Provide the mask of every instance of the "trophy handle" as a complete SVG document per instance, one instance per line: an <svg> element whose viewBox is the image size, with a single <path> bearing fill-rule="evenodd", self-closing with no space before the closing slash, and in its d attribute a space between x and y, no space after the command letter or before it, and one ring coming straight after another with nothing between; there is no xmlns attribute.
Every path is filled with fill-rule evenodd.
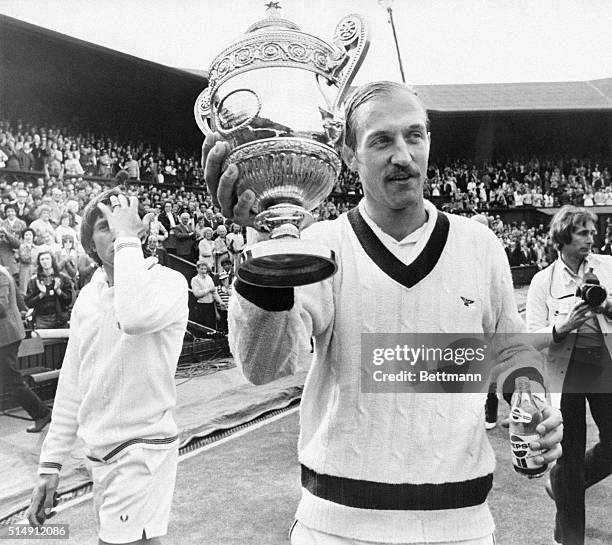
<svg viewBox="0 0 612 545"><path fill-rule="evenodd" d="M207 135L213 132L209 124L209 119L211 114L210 95L211 89L210 85L200 93L195 102L194 107L194 115L196 123L203 134Z"/></svg>
<svg viewBox="0 0 612 545"><path fill-rule="evenodd" d="M332 111L337 112L347 96L350 85L362 64L370 45L369 33L366 20L357 14L351 14L342 18L337 25L334 34L333 42L342 51L342 55L348 57L348 62L344 62L338 66L339 69L336 75L338 83L338 93L334 102Z"/></svg>

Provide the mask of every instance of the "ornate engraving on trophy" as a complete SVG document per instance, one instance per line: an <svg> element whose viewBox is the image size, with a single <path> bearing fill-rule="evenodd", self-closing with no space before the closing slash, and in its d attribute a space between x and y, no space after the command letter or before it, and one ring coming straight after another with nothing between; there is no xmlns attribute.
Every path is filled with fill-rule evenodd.
<svg viewBox="0 0 612 545"><path fill-rule="evenodd" d="M345 16L336 27L332 44L301 31L296 24L280 17L278 2L269 2L267 17L251 25L244 37L225 49L213 60L209 73L209 86L199 95L194 107L195 120L204 134L216 131L229 142L231 150L222 168L235 164L239 170L238 195L248 188L255 193L255 228L269 234L270 239L247 248L236 274L243 281L262 286L295 286L319 281L332 275L336 269L333 252L319 244L300 239L300 231L313 222L312 211L330 194L340 172L341 160L335 148L339 145L343 123L341 108L350 84L363 60L369 45L365 22L357 15Z"/></svg>

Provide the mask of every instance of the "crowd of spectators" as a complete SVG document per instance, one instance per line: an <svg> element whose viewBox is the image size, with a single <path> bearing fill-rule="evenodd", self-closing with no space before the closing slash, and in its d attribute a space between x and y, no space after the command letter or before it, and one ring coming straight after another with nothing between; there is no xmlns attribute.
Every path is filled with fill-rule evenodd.
<svg viewBox="0 0 612 545"><path fill-rule="evenodd" d="M474 162L462 161L449 161L443 166L432 164L428 172L428 186L425 191L433 197L437 196L448 197L453 208L486 210L495 208L534 207L558 207L569 203L578 206L612 205L612 194L610 165L604 162L591 159L561 158L526 158L510 161L486 162L477 166Z"/></svg>
<svg viewBox="0 0 612 545"><path fill-rule="evenodd" d="M113 178L120 170L126 170L130 179L159 183L171 183L194 184L201 182L203 177L198 154L179 149L170 152L154 145L131 141L123 142L108 135L87 133L54 126L45 127L17 122L0 121L0 168L15 170L43 172L45 177L59 180L89 176L97 176L103 178Z"/></svg>
<svg viewBox="0 0 612 545"><path fill-rule="evenodd" d="M442 164L432 163L429 168L424 190L426 198L433 198L445 203L447 209L460 211L523 207L558 207L567 204L583 206L612 205L612 182L611 165L605 160L567 158L557 157L545 159L535 158L523 158L514 160L478 163L466 160L448 160ZM361 196L361 187L356 175L344 169L336 187L338 193Z"/></svg>
<svg viewBox="0 0 612 545"><path fill-rule="evenodd" d="M142 143L120 142L107 137L17 123L0 122L0 170L0 203L0 260L13 274L40 324L48 327L65 323L67 312L77 293L92 275L95 266L80 244L80 215L91 198L103 191L106 185L123 184L129 193L137 196L149 214L149 233L144 250L166 264L170 253L195 265L198 271L191 282L198 316L212 327L226 327L223 317L236 265L245 241L243 229L224 218L207 193L197 155L176 151L169 153ZM483 212L505 248L511 266L533 265L543 269L557 257L544 225L536 227L523 223L505 225L494 209L521 206L548 207L572 204L581 206L612 205L612 182L609 165L602 161L570 159L544 160L530 159L477 165L467 161L448 161L445 166L431 165L424 192L448 212L470 215L477 211ZM331 197L312 212L316 220L334 219L352 207L362 195L360 182L348 169L343 169ZM611 254L612 228L608 228L599 251ZM16 170L29 171L28 176L14 175Z"/></svg>

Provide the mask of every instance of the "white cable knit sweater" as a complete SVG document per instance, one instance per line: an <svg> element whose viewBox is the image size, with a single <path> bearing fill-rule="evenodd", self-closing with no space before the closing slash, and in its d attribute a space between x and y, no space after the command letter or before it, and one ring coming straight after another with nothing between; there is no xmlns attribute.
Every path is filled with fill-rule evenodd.
<svg viewBox="0 0 612 545"><path fill-rule="evenodd" d="M88 455L103 460L109 460L134 446L145 446L149 448L166 448L177 439L177 428L173 417L176 395L174 376L187 323L187 282L180 273L159 265L155 258L144 259L138 238L126 238L115 240L114 287L108 287L104 270L99 268L79 295L72 312L68 345L62 367L49 431L45 439L40 456L39 473L59 472L64 458L68 455L77 436L84 440Z"/></svg>
<svg viewBox="0 0 612 545"><path fill-rule="evenodd" d="M448 239L441 236L436 208L427 201L428 221L413 249L413 267L404 271L417 276L406 281L410 288L395 280L368 255L345 214L335 221L319 222L303 232L303 238L316 240L334 249L339 266L337 274L323 282L295 289L291 310L264 311L239 293L230 300L230 346L247 379L259 384L293 372L299 352L315 337L315 356L305 384L301 407L301 431L298 445L300 462L316 473L382 483L451 483L484 477L494 472L495 458L484 429L483 394L365 394L360 392L361 332L491 333L524 331L524 326L517 312L508 260L496 236L485 227L465 218L449 216ZM444 510L379 510L350 507L321 498L304 489L296 516L301 522L320 531L373 542L406 543L464 540L490 535L495 528L487 504ZM371 247L383 247L372 231ZM509 358L522 364L520 352ZM423 259L439 253L437 262ZM475 302L467 307L460 296Z"/></svg>

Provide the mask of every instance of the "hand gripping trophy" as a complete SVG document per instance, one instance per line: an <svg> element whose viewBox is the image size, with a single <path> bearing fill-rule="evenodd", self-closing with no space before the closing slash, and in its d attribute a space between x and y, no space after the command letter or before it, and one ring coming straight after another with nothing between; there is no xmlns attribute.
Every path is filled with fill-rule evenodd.
<svg viewBox="0 0 612 545"><path fill-rule="evenodd" d="M196 122L203 133L218 132L229 144L231 150L223 166L236 165L239 173L237 194L249 188L255 193L255 228L269 235L269 239L247 247L243 253L236 274L243 282L266 287L291 287L318 282L334 274L337 268L332 250L315 242L300 239L300 231L313 222L311 211L329 195L340 173L341 161L337 150L341 144L343 119L341 109L351 83L367 52L369 45L364 19L357 15L346 15L336 26L332 45L312 35L303 32L292 22L280 17L278 2L268 2L267 16L249 27L245 35L220 53L213 61L209 71L209 86L199 95L194 108Z"/></svg>

